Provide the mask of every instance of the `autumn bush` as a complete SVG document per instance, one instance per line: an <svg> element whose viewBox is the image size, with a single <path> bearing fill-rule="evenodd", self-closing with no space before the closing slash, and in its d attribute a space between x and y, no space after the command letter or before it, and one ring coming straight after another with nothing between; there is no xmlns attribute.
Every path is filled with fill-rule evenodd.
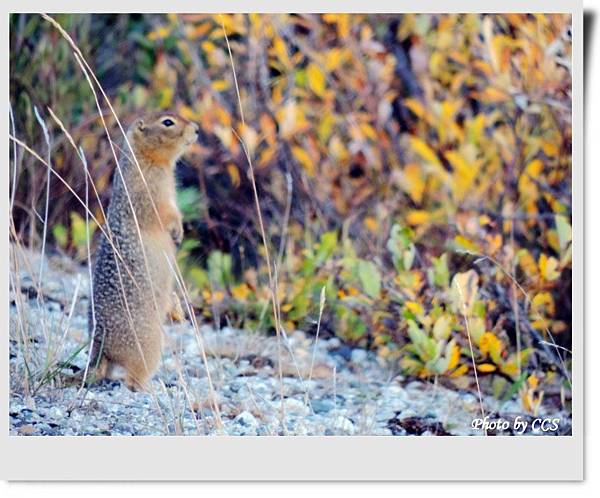
<svg viewBox="0 0 600 498"><path fill-rule="evenodd" d="M570 15L511 15L183 14L179 15L60 15L54 16L77 43L125 123L141 110L172 109L201 124L202 138L179 167L179 202L185 218L186 236L178 258L196 308L207 320L253 330L274 330L265 253L268 249L275 270L277 301L284 330L336 335L352 346L370 348L407 375L437 379L474 390L474 365L483 389L505 398L519 393L533 413L545 394L565 400L570 396L571 294L571 60ZM54 27L37 15L13 15L11 19L11 98L15 134L45 157L44 138L33 107L44 117L52 136L50 156L54 167L77 192L82 192L85 174L79 155L49 115L48 107L61 119L85 155L100 199L91 199L92 210L100 220L99 201L106 205L114 163L90 88L69 46ZM45 198L46 172L32 156L19 150L15 173L14 236L38 245L41 235L39 217ZM57 248L84 259L86 236L83 211L64 186L53 180L49 238ZM249 159L254 169L269 247L262 245L249 170ZM116 143L120 141L112 115L102 106Z"/></svg>

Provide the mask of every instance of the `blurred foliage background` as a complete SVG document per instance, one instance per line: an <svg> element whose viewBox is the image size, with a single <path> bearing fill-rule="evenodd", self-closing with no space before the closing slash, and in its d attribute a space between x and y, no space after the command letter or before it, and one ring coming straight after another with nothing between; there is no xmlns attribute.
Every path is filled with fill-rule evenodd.
<svg viewBox="0 0 600 498"><path fill-rule="evenodd" d="M59 14L53 16L74 39L125 124L141 113L170 108L202 125L201 139L178 166L180 206L185 218L186 237L178 259L191 289L193 304L206 320L254 330L273 330L264 247L260 235L243 141L253 162L270 251L277 270L277 293L284 329L316 332L322 296L324 301L320 335L340 337L345 345L371 348L407 375L436 378L464 389L474 389L473 361L477 366L482 388L504 398L518 394L533 413L544 399L567 404L570 396L571 295L571 23L569 15L353 15L341 14L255 15L75 15ZM92 92L67 42L54 27L38 15L13 15L10 20L10 93L15 135L51 161L58 174L83 198L86 173L77 151L49 115L50 107L83 151L101 203L107 207L114 161ZM40 245L47 176L44 166L19 149L11 170L14 236L33 246ZM48 240L54 248L85 261L85 212L64 185L51 179ZM105 103L101 108L117 145L122 138ZM50 152L34 111L36 108L50 131ZM99 200L91 194L90 208L101 221Z"/></svg>

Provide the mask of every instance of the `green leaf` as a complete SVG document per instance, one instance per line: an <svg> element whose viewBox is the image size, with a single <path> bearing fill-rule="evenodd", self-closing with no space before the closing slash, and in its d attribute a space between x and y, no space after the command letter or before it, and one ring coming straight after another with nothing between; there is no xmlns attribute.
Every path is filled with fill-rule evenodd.
<svg viewBox="0 0 600 498"><path fill-rule="evenodd" d="M316 256L317 264L322 264L333 255L338 243L337 232L335 231L331 231L323 233L318 244L318 248Z"/></svg>
<svg viewBox="0 0 600 498"><path fill-rule="evenodd" d="M566 216L562 215L555 215L556 228L558 235L561 252L564 251L572 239L572 232L571 225L568 220Z"/></svg>
<svg viewBox="0 0 600 498"><path fill-rule="evenodd" d="M366 334L367 330L366 324L364 322L353 310L345 306L339 305L335 308L338 321L337 326L339 327L340 335L351 340L359 340Z"/></svg>
<svg viewBox="0 0 600 498"><path fill-rule="evenodd" d="M199 289L203 289L209 286L209 280L208 273L201 268L195 267L190 269L188 273L188 277L191 282Z"/></svg>
<svg viewBox="0 0 600 498"><path fill-rule="evenodd" d="M432 260L433 267L432 276L433 283L438 286L442 288L448 288L450 279L448 265L447 261L448 257L446 252L438 258L433 257Z"/></svg>
<svg viewBox="0 0 600 498"><path fill-rule="evenodd" d="M504 403L511 399L519 390L525 381L529 374L527 371L523 371L521 375L511 386L507 391L502 401Z"/></svg>
<svg viewBox="0 0 600 498"><path fill-rule="evenodd" d="M368 296L376 300L380 296L381 288L381 276L377 267L372 261L360 260L358 263L358 275L363 289Z"/></svg>
<svg viewBox="0 0 600 498"><path fill-rule="evenodd" d="M56 242L61 248L65 248L68 243L68 232L66 228L63 224L57 224L52 227L52 233Z"/></svg>
<svg viewBox="0 0 600 498"><path fill-rule="evenodd" d="M89 229L86 228L86 221L76 212L70 212L71 224L71 235L73 244L76 248L81 249L87 246L88 238L92 237L96 227L96 225L92 223L89 224Z"/></svg>
<svg viewBox="0 0 600 498"><path fill-rule="evenodd" d="M427 340L428 338L424 331L420 328L414 320L410 319L407 320L408 326L408 334L411 341L415 347L421 359L426 360L427 358Z"/></svg>
<svg viewBox="0 0 600 498"><path fill-rule="evenodd" d="M177 190L176 200L177 205L183 216L183 221L188 221L200 218L201 198L199 190L193 187L186 188Z"/></svg>
<svg viewBox="0 0 600 498"><path fill-rule="evenodd" d="M223 288L227 287L232 281L232 260L231 255L223 253L220 251L212 251L208 258L208 274L210 281L213 285L217 285Z"/></svg>
<svg viewBox="0 0 600 498"><path fill-rule="evenodd" d="M449 338L451 331L452 319L450 315L444 314L439 317L436 321L433 327L433 335L436 340L445 340Z"/></svg>
<svg viewBox="0 0 600 498"><path fill-rule="evenodd" d="M409 228L394 224L391 230L389 239L386 246L392 255L394 264L397 270L400 271L410 270L414 261L416 250L414 244L412 243L413 231Z"/></svg>

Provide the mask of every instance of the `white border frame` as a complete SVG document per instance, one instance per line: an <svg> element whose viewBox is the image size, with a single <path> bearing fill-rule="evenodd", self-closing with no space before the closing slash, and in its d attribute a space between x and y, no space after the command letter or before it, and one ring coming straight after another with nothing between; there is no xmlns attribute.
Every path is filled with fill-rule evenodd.
<svg viewBox="0 0 600 498"><path fill-rule="evenodd" d="M584 475L583 420L584 399L583 358L584 327L583 312L583 166L583 9L581 0L523 0L452 1L451 6L440 0L401 1L377 0L330 0L326 3L313 0L279 3L269 0L253 0L247 4L238 0L221 0L216 4L185 0L134 0L126 3L116 0L88 3L84 10L82 0L4 1L0 7L0 22L3 46L0 59L5 76L1 84L5 97L5 118L1 120L2 150L0 157L8 157L8 111L9 45L8 16L10 12L287 12L556 12L571 13L573 26L573 133L572 156L573 300L572 317L573 339L573 427L571 436L537 437L529 436L471 437L299 437L156 436L148 437L21 437L9 436L8 419L8 237L0 248L0 254L5 262L0 271L5 284L0 292L0 307L5 332L0 339L0 416L7 424L0 428L0 478L14 480L409 480L582 480ZM9 168L4 167L4 179L0 183L0 233L8 234L8 202Z"/></svg>

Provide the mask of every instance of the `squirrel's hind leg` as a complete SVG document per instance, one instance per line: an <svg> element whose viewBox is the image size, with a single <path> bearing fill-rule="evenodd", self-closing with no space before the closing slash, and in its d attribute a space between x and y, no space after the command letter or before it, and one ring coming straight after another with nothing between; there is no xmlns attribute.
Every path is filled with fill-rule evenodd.
<svg viewBox="0 0 600 498"><path fill-rule="evenodd" d="M87 375L84 382L88 385L95 383L107 377L108 375L110 363L105 356L101 355L99 360L92 362L91 360L88 370Z"/></svg>
<svg viewBox="0 0 600 498"><path fill-rule="evenodd" d="M125 380L127 387L134 391L147 391L148 389L150 380L158 368L161 355L161 350L159 344L154 347L148 347L148 344L145 350L143 356L138 354L133 357L128 358L127 364L123 365L127 372ZM160 343L160 336L157 341Z"/></svg>

